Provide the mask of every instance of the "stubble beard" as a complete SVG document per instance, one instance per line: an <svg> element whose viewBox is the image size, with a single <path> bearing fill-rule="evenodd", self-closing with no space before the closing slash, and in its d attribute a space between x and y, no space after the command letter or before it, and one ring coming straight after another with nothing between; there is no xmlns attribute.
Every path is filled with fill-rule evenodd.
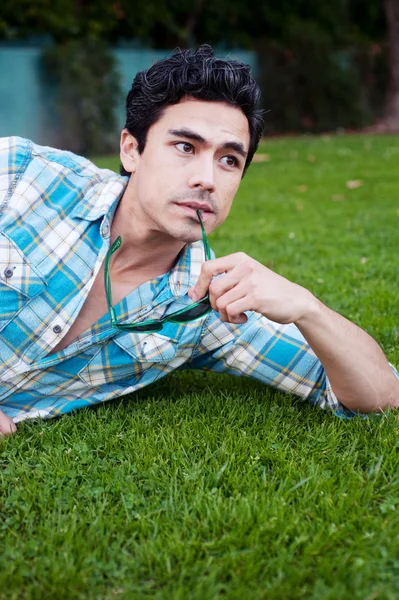
<svg viewBox="0 0 399 600"><path fill-rule="evenodd" d="M167 206L184 203L186 201L196 201L206 202L210 207L213 212L213 214L217 216L218 212L218 208L214 199L207 190L192 190L173 194L167 199ZM202 239L201 227L198 218L187 214L183 219L187 222L187 226L182 232L177 235L172 235L173 238L186 243L192 243L201 239Z"/></svg>

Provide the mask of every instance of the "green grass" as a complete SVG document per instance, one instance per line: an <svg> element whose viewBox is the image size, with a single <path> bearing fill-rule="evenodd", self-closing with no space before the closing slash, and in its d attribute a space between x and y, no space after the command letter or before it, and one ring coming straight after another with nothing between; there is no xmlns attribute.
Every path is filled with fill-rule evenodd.
<svg viewBox="0 0 399 600"><path fill-rule="evenodd" d="M133 396L51 421L19 424L17 436L0 442L0 599L110 599L203 600L217 599L396 600L399 594L399 430L395 413L347 422L253 381L210 374L183 373L164 379ZM254 164L246 176L227 222L209 238L218 256L241 250L310 290L332 308L354 321L378 340L392 364L399 365L398 317L399 313L398 259L399 227L399 137L352 137L269 140L260 150L269 155L269 161ZM98 164L117 169L118 159L98 159ZM346 184L359 179L362 185L350 190Z"/></svg>

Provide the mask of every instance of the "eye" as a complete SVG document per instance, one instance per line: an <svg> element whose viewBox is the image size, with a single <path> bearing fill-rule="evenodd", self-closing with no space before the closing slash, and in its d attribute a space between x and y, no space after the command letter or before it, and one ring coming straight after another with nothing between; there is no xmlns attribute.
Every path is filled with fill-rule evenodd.
<svg viewBox="0 0 399 600"><path fill-rule="evenodd" d="M176 148L181 152L185 154L190 154L193 152L194 148L192 144L187 142L180 142L176 144L175 143Z"/></svg>
<svg viewBox="0 0 399 600"><path fill-rule="evenodd" d="M237 158L231 155L227 155L229 156L223 156L221 160L223 165L230 167L237 167L239 166L239 162Z"/></svg>

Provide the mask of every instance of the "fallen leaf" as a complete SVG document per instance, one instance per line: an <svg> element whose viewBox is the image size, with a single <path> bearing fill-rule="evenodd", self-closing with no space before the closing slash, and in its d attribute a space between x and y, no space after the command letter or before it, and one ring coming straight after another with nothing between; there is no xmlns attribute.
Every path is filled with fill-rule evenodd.
<svg viewBox="0 0 399 600"><path fill-rule="evenodd" d="M300 185L297 187L297 191L303 193L307 191L308 189L309 188L305 185Z"/></svg>
<svg viewBox="0 0 399 600"><path fill-rule="evenodd" d="M345 200L345 195L341 194L336 194L331 197L331 199L334 201L341 201Z"/></svg>
<svg viewBox="0 0 399 600"><path fill-rule="evenodd" d="M253 158L253 162L266 162L270 160L270 155L265 153L256 153Z"/></svg>
<svg viewBox="0 0 399 600"><path fill-rule="evenodd" d="M315 163L317 159L316 160L316 156L315 156L311 154L312 155L308 155L307 160L311 163Z"/></svg>
<svg viewBox="0 0 399 600"><path fill-rule="evenodd" d="M349 189L355 189L361 186L362 185L362 181L360 180L350 180L346 182L346 187Z"/></svg>

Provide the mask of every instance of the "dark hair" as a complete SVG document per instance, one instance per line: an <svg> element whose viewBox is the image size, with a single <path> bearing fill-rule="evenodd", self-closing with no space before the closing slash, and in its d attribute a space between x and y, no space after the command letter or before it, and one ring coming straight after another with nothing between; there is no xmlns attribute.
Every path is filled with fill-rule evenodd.
<svg viewBox="0 0 399 600"><path fill-rule="evenodd" d="M139 153L143 153L149 128L158 121L167 105L176 104L184 97L189 96L206 101L222 101L240 108L248 119L250 138L249 150L244 169L244 174L248 167L258 146L263 130L263 121L262 112L259 107L260 90L250 71L250 67L239 61L216 58L211 47L206 44L195 50L177 50L168 58L157 62L146 71L141 71L137 73L126 99L126 122L125 127L137 140ZM121 175L130 175L121 164Z"/></svg>

